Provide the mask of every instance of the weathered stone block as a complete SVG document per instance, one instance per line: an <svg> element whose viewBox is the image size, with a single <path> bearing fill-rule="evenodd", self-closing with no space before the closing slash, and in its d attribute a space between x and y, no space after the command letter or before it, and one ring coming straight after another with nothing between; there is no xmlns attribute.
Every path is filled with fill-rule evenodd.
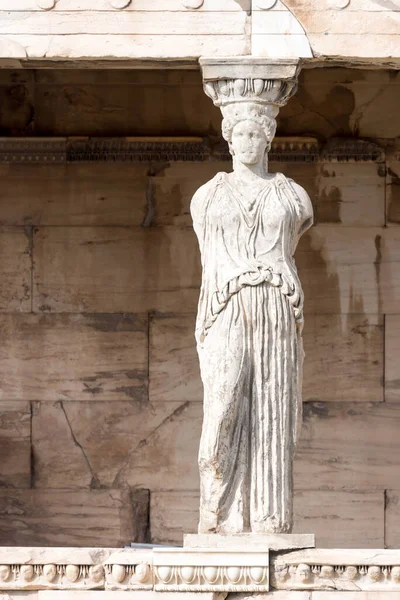
<svg viewBox="0 0 400 600"><path fill-rule="evenodd" d="M362 314L397 314L400 300L400 228L348 227L321 225L315 227L303 237L296 252L295 257L306 298L306 314Z"/></svg>
<svg viewBox="0 0 400 600"><path fill-rule="evenodd" d="M0 165L0 173L3 183L0 193L0 222L9 225L62 226L99 226L104 225L115 226L141 225L146 216L147 206L146 192L148 187L147 176L148 166L114 162L108 163L53 165Z"/></svg>
<svg viewBox="0 0 400 600"><path fill-rule="evenodd" d="M321 165L321 175L319 180L318 193L314 207L315 207L316 223L339 223L346 226L385 226L385 165L372 163L326 163Z"/></svg>
<svg viewBox="0 0 400 600"><path fill-rule="evenodd" d="M384 342L383 317L372 315L315 315L309 314L306 319L303 335L305 353L303 385L303 401L365 401L376 402L383 401L383 386L382 377L384 357Z"/></svg>
<svg viewBox="0 0 400 600"><path fill-rule="evenodd" d="M132 136L175 136L181 132L186 136L208 135L210 125L217 131L220 121L219 111L214 109L202 90L201 77L199 71L165 70L84 70L80 69L66 70L49 70L37 70L35 96L35 125L37 133L41 135ZM159 111L159 103L155 100L161 96L163 100L163 110ZM58 108L57 114L53 113L55 104ZM123 36L119 36L123 45Z"/></svg>
<svg viewBox="0 0 400 600"><path fill-rule="evenodd" d="M194 335L195 323L195 315L181 315L172 317L160 318L155 316L150 319L150 327L149 350L150 355L149 368L149 397L151 402L169 402L178 400L182 401L191 400L202 401L203 389L200 377L199 363Z"/></svg>
<svg viewBox="0 0 400 600"><path fill-rule="evenodd" d="M23 132L26 134L33 129L32 114L34 102L34 75L32 70L19 71L14 71L6 69L2 69L0 80L0 102L2 107L0 119L0 124L2 136L10 136ZM7 193L7 187L2 187L0 194Z"/></svg>
<svg viewBox="0 0 400 600"><path fill-rule="evenodd" d="M31 272L32 230L30 227L24 228L17 228L7 227L0 230L0 254L2 258L0 262L0 312L29 312L31 309Z"/></svg>
<svg viewBox="0 0 400 600"><path fill-rule="evenodd" d="M399 361L400 349L400 315L387 315L385 318L385 400L389 402L396 402L400 400L400 365Z"/></svg>
<svg viewBox="0 0 400 600"><path fill-rule="evenodd" d="M385 521L385 545L389 548L399 548L400 542L400 490L396 489L388 489L386 492ZM388 487L395 482L393 480L388 483Z"/></svg>
<svg viewBox="0 0 400 600"><path fill-rule="evenodd" d="M90 546L122 546L133 541L146 541L148 518L148 492L144 490L118 490L74 491L65 489L61 491L49 490L0 490L0 539L2 545L33 546L37 545Z"/></svg>
<svg viewBox="0 0 400 600"><path fill-rule="evenodd" d="M35 460L35 486L40 488L109 487L130 484L134 486L155 489L166 487L197 486L197 455L201 423L201 405L194 403L166 403L153 405L132 400L124 402L75 402L35 403L32 428L32 438Z"/></svg>
<svg viewBox="0 0 400 600"><path fill-rule="evenodd" d="M400 225L400 156L398 152L388 156L387 162L386 192L387 202L386 211L387 225Z"/></svg>
<svg viewBox="0 0 400 600"><path fill-rule="evenodd" d="M200 281L199 257L192 229L166 228L70 228L58 227L38 230L35 236L35 297L34 306L36 311L75 312L144 312L154 310L172 312L179 306L179 312L194 311L198 297Z"/></svg>
<svg viewBox="0 0 400 600"><path fill-rule="evenodd" d="M9 487L28 488L31 484L31 408L29 403L25 402L8 401L0 400L0 448L1 464L0 483L1 487ZM5 370L3 382L7 380L7 372Z"/></svg>
<svg viewBox="0 0 400 600"><path fill-rule="evenodd" d="M64 314L60 315L40 314L0 316L0 325L2 333L2 344L0 350L0 366L7 374L2 385L2 392L6 398L29 400L125 400L129 398L140 404L147 401L147 316L127 314Z"/></svg>
<svg viewBox="0 0 400 600"><path fill-rule="evenodd" d="M295 483L303 489L336 489L340 488L382 490L386 489L390 483L396 480L398 469L398 460L399 442L398 430L400 423L400 406L396 403L321 403L305 403L301 438L295 461Z"/></svg>
<svg viewBox="0 0 400 600"><path fill-rule="evenodd" d="M115 485L124 484L149 488L153 492L167 488L177 490L196 489L199 484L198 464L197 460L202 421L202 403L188 401L183 403L166 403L162 409L165 416L161 423L150 432L147 436L142 434L141 440L128 454L124 463L120 465L114 480ZM139 421L138 427L143 431Z"/></svg>
<svg viewBox="0 0 400 600"><path fill-rule="evenodd" d="M303 532L314 531L318 548L379 548L384 547L384 492L372 492L367 489L363 490L345 492L332 490L328 491L311 489L306 491L296 491L294 498L295 522L294 532ZM297 487L301 487L302 483L297 481Z"/></svg>

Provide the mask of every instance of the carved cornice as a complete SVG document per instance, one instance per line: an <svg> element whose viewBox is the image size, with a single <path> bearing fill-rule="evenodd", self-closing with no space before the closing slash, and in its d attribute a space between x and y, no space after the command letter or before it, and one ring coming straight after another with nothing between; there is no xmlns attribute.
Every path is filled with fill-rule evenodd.
<svg viewBox="0 0 400 600"><path fill-rule="evenodd" d="M321 157L323 161L332 162L349 162L353 161L358 162L385 162L385 154L384 150L374 143L368 141L357 139L351 139L333 138L326 143L321 153Z"/></svg>
<svg viewBox="0 0 400 600"><path fill-rule="evenodd" d="M204 91L212 100L215 105L222 108L230 104L241 103L251 103L268 106L269 105L284 106L295 92L297 88L297 79L286 80L261 78L237 78L233 79L221 79L214 81L204 81Z"/></svg>
<svg viewBox="0 0 400 600"><path fill-rule="evenodd" d="M210 153L207 141L201 138L98 138L89 138L80 140L67 140L67 162L74 162L84 161L97 162L163 162L186 161L191 162L207 160Z"/></svg>
<svg viewBox="0 0 400 600"><path fill-rule="evenodd" d="M67 162L67 138L0 138L0 164L58 164Z"/></svg>
<svg viewBox="0 0 400 600"><path fill-rule="evenodd" d="M201 162L213 160L231 161L228 146L222 139L217 144L204 138L0 138L0 164L35 164L39 165L90 162L158 163L179 161L190 162ZM269 158L270 162L316 163L321 162L371 162L380 163L385 161L384 150L372 142L354 139L333 139L321 146L315 138L299 137L278 137L273 140Z"/></svg>

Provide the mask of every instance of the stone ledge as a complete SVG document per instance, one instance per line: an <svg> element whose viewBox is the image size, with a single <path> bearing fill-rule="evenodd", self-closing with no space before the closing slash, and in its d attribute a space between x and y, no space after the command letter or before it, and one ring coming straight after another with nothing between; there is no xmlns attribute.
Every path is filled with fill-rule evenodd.
<svg viewBox="0 0 400 600"><path fill-rule="evenodd" d="M315 549L284 552L270 552L269 560L267 551L231 551L224 549L198 550L177 548L131 549L120 550L103 548L16 548L2 547L0 551L0 600L13 598L14 593L39 591L44 595L63 590L79 594L105 590L157 594L174 593L177 600L181 592L188 598L187 593L225 594L229 591L251 593L266 592L270 583L269 598L295 600L303 594L313 600L330 600L334 593L339 592L338 600L346 597L343 592L349 593L349 599L353 600L352 592L360 594L355 600L385 599L400 598L400 550L379 550ZM208 600L212 600L218 596L210 596Z"/></svg>

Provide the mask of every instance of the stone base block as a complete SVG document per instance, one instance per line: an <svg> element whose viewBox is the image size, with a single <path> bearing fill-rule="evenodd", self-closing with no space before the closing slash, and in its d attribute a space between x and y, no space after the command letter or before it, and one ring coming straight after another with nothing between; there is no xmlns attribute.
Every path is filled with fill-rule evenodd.
<svg viewBox="0 0 400 600"><path fill-rule="evenodd" d="M212 548L225 549L229 548L247 551L263 549L273 551L279 551L297 549L315 548L315 538L314 534L271 534L267 535L248 533L233 535L203 534L188 534L184 536L184 548Z"/></svg>

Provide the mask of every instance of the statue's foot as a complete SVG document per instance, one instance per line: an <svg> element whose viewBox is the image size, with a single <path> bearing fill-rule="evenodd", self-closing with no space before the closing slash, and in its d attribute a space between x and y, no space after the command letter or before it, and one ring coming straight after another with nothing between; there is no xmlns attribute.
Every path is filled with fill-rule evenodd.
<svg viewBox="0 0 400 600"><path fill-rule="evenodd" d="M251 526L251 532L259 534L290 534L292 531L292 524L279 522L273 519L266 519L265 521L252 523Z"/></svg>
<svg viewBox="0 0 400 600"><path fill-rule="evenodd" d="M201 511L200 515L200 519L198 529L198 533L216 533L218 526L218 517L216 514L209 511Z"/></svg>

